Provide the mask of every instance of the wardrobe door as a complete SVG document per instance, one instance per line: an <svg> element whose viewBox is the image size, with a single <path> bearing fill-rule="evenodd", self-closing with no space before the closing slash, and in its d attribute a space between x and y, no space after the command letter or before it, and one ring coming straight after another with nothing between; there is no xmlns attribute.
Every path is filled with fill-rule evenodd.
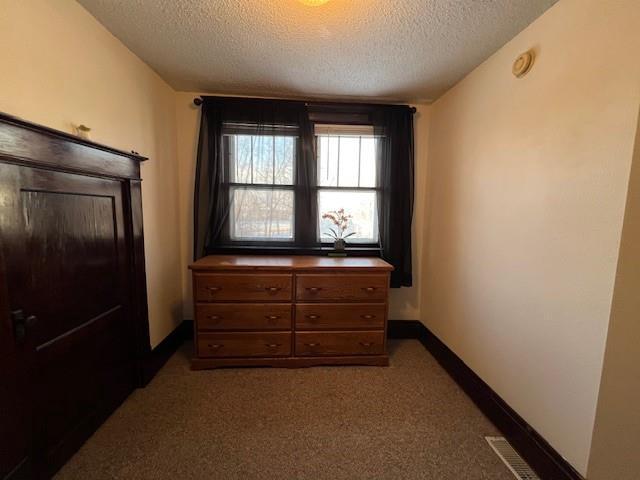
<svg viewBox="0 0 640 480"><path fill-rule="evenodd" d="M5 272L2 247L0 246L0 436L2 443L0 450L0 479L16 480L32 478L34 474L33 467L33 459L31 454L32 440L32 410L29 404L31 397L29 390L29 372L28 368L33 356L32 350L22 335L22 325L14 325L13 319L8 307L7 280ZM0 235L0 245L3 241Z"/></svg>
<svg viewBox="0 0 640 480"><path fill-rule="evenodd" d="M34 367L28 379L33 388L35 452L46 476L57 470L103 420L133 390L135 378L134 333L131 318L130 297L131 257L124 186L121 181L0 163L0 232L6 272L9 310L24 319L24 338L17 340L30 349Z"/></svg>

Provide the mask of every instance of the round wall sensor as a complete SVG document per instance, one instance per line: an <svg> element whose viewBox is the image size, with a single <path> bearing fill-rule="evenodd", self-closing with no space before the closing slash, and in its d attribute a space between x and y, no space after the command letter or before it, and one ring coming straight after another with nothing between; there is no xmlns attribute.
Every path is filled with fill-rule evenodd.
<svg viewBox="0 0 640 480"><path fill-rule="evenodd" d="M533 51L528 51L518 56L518 58L514 61L512 69L513 74L518 78L524 76L531 68L533 64L534 60L534 55Z"/></svg>

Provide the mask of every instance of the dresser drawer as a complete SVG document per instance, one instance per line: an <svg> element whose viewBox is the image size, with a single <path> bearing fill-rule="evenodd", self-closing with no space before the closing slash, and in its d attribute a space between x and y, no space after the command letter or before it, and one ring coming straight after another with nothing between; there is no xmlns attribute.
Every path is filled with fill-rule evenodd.
<svg viewBox="0 0 640 480"><path fill-rule="evenodd" d="M194 288L196 301L201 302L232 301L292 301L292 276L287 274L197 274L194 277Z"/></svg>
<svg viewBox="0 0 640 480"><path fill-rule="evenodd" d="M384 332L380 331L340 332L331 331L333 332L295 332L295 353L299 356L318 356L371 355L384 354Z"/></svg>
<svg viewBox="0 0 640 480"><path fill-rule="evenodd" d="M226 304L216 303L202 303L196 305L197 330L290 330L292 325L292 304L267 303L261 304L241 304L230 303Z"/></svg>
<svg viewBox="0 0 640 480"><path fill-rule="evenodd" d="M229 357L266 357L289 356L291 353L291 334L288 332L247 332L245 333L202 333L198 334L198 353L200 357L214 357L218 358Z"/></svg>
<svg viewBox="0 0 640 480"><path fill-rule="evenodd" d="M296 276L296 299L306 301L328 301L332 300L371 301L386 301L388 285L388 275L361 275L339 274L302 274Z"/></svg>
<svg viewBox="0 0 640 480"><path fill-rule="evenodd" d="M328 304L316 303L296 304L295 324L297 329L304 330L327 329L383 329L385 324L386 312L386 305L379 303L370 304L358 303Z"/></svg>

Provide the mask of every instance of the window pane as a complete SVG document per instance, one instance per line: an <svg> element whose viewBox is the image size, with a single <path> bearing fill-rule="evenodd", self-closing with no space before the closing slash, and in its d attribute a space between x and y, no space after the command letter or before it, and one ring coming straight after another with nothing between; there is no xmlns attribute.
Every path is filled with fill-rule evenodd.
<svg viewBox="0 0 640 480"><path fill-rule="evenodd" d="M294 181L294 175L297 137L293 136L253 135L232 134L227 136L229 152L230 181L234 183L241 183L271 185L275 184L282 185L292 185Z"/></svg>
<svg viewBox="0 0 640 480"><path fill-rule="evenodd" d="M339 169L338 180L338 186L343 187L358 187L359 167L359 151L360 137L339 137L340 141Z"/></svg>
<svg viewBox="0 0 640 480"><path fill-rule="evenodd" d="M362 137L361 151L360 176L360 180L359 187L368 187L372 188L376 186L377 169L376 168L376 139L372 137Z"/></svg>
<svg viewBox="0 0 640 480"><path fill-rule="evenodd" d="M317 136L318 185L325 187L349 187L372 188L376 187L377 168L376 167L377 157L376 153L377 141L373 135L341 135L333 134L329 135L321 134Z"/></svg>
<svg viewBox="0 0 640 480"><path fill-rule="evenodd" d="M233 136L229 136L230 152L232 160L231 163L231 179L233 182L244 183L251 183L251 166L252 140L251 136L243 135L235 135Z"/></svg>
<svg viewBox="0 0 640 480"><path fill-rule="evenodd" d="M284 241L293 239L294 223L294 197L293 190L285 189L275 189L243 188L238 187L230 189L232 214L230 220L230 234L232 240L247 240Z"/></svg>
<svg viewBox="0 0 640 480"><path fill-rule="evenodd" d="M296 137L275 137L275 162L274 183L282 185L292 185L294 177L294 170L296 146Z"/></svg>
<svg viewBox="0 0 640 480"><path fill-rule="evenodd" d="M318 136L318 152L319 156L318 169L318 184L321 186L337 186L338 162L339 144L340 138L336 136Z"/></svg>
<svg viewBox="0 0 640 480"><path fill-rule="evenodd" d="M318 169L317 176L317 180L319 185L328 186L335 186L333 185L328 185L330 173L329 174L328 153L329 138L326 136L318 136L317 139Z"/></svg>
<svg viewBox="0 0 640 480"><path fill-rule="evenodd" d="M318 194L319 228L322 242L332 242L331 228L344 236L353 233L345 241L355 243L378 243L377 196L376 191L357 191L319 190ZM351 217L344 232L328 218L322 219L323 214L337 212L344 209L344 214Z"/></svg>
<svg viewBox="0 0 640 480"><path fill-rule="evenodd" d="M273 184L273 164L274 160L273 153L273 137L267 136L255 136L253 139L253 157L254 161L253 170L253 184Z"/></svg>

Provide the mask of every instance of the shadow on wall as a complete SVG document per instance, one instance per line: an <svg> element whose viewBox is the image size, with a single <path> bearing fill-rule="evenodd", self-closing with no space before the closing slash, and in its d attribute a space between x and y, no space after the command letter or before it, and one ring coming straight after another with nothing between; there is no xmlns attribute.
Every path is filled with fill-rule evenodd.
<svg viewBox="0 0 640 480"><path fill-rule="evenodd" d="M588 479L593 480L632 480L638 478L640 463L637 447L640 443L640 382L640 324L638 320L640 314L640 111L638 121L621 244L608 333L588 471Z"/></svg>

